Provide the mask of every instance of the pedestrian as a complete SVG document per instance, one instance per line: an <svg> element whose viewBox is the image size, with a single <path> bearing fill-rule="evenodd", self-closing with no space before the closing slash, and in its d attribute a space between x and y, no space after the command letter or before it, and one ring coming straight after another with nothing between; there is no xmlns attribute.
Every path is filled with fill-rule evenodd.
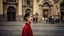
<svg viewBox="0 0 64 36"><path fill-rule="evenodd" d="M30 14L29 12L25 14L24 18L26 22L23 28L22 32L22 36L33 36L32 28L31 27L31 23L33 19L32 14Z"/></svg>
<svg viewBox="0 0 64 36"><path fill-rule="evenodd" d="M35 22L38 23L38 13L36 11L36 15Z"/></svg>
<svg viewBox="0 0 64 36"><path fill-rule="evenodd" d="M33 23L35 23L35 14L33 18Z"/></svg>
<svg viewBox="0 0 64 36"><path fill-rule="evenodd" d="M52 23L52 16L50 16L49 19L49 23Z"/></svg>

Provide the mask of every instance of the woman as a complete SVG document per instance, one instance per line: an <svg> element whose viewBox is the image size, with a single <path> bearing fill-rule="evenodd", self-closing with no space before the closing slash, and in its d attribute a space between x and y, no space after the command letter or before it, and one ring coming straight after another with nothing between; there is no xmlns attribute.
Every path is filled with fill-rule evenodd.
<svg viewBox="0 0 64 36"><path fill-rule="evenodd" d="M33 36L33 33L31 27L31 23L33 19L32 14L30 14L29 12L25 14L24 19L25 21L26 19L26 22L23 28L22 32L22 36Z"/></svg>

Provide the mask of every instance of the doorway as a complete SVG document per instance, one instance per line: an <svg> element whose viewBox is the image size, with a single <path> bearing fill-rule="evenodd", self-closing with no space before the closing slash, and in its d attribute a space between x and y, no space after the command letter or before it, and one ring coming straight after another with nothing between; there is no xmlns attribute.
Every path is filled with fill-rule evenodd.
<svg viewBox="0 0 64 36"><path fill-rule="evenodd" d="M43 12L43 17L47 18L48 16L48 9L44 9Z"/></svg>
<svg viewBox="0 0 64 36"><path fill-rule="evenodd" d="M16 11L14 7L10 6L9 8L8 6L7 13L7 17L8 21L15 21L16 19Z"/></svg>

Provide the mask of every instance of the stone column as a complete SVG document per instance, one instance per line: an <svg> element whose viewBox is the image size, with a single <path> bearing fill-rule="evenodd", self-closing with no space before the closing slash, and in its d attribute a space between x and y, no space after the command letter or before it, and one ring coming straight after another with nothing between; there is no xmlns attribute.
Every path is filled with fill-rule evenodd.
<svg viewBox="0 0 64 36"><path fill-rule="evenodd" d="M3 0L0 0L0 15L3 15Z"/></svg>
<svg viewBox="0 0 64 36"><path fill-rule="evenodd" d="M33 13L34 15L36 11L37 13L37 4L36 0L33 0Z"/></svg>
<svg viewBox="0 0 64 36"><path fill-rule="evenodd" d="M22 15L22 0L18 0L18 15Z"/></svg>
<svg viewBox="0 0 64 36"><path fill-rule="evenodd" d="M17 21L22 21L22 0L18 0L18 12L17 17Z"/></svg>

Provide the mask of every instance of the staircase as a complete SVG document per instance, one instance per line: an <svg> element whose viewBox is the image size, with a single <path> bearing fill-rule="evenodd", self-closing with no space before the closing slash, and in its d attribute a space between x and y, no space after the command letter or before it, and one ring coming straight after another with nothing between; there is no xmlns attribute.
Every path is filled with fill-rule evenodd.
<svg viewBox="0 0 64 36"><path fill-rule="evenodd" d="M31 25L33 32L34 36L64 36L64 24L46 24L42 23L34 24L32 22L32 27ZM22 32L22 28L23 28L25 22L0 22L0 36L21 36Z"/></svg>

